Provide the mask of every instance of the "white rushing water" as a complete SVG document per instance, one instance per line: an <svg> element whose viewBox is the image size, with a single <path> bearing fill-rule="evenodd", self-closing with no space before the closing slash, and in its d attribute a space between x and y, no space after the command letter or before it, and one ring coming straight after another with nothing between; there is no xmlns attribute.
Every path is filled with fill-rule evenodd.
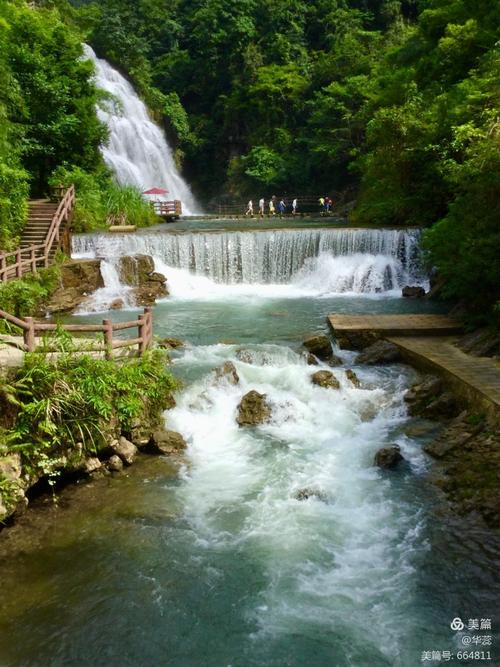
<svg viewBox="0 0 500 667"><path fill-rule="evenodd" d="M248 232L187 233L183 234L150 232L131 235L117 235L95 234L75 236L73 240L73 256L100 257L109 260L123 255L146 254L154 256L156 270L167 276L171 295L183 299L212 299L244 296L277 297L328 296L340 294L386 295L399 292L405 284L425 284L425 276L421 270L419 246L420 232L416 230L394 230L303 229Z"/></svg>
<svg viewBox="0 0 500 667"><path fill-rule="evenodd" d="M413 558L419 545L422 520L417 509L398 496L372 463L376 450L388 442L391 430L406 419L402 395L412 371L393 369L356 368L363 388L354 387L341 367L333 370L341 385L338 391L313 386L310 379L312 371L302 356L288 348L269 345L249 346L242 355L235 346L214 345L188 349L177 367L199 368L201 377L185 389L168 416L169 427L183 432L189 443L187 466L177 495L198 542L209 553L238 554L264 572L258 597L246 601L245 615L258 626L254 638L257 643L304 634L334 633L345 636L337 664L371 664L355 661L356 649L349 638L362 632L364 659L372 655L372 664L379 664L380 654L397 664L414 619L406 609L414 585ZM270 422L254 429L239 428L235 419L240 398L252 388L266 395L273 411ZM236 385L219 379L209 370L230 359L234 362L241 381ZM425 465L419 447L403 436L396 440L416 471ZM307 500L296 499L301 488L311 494ZM351 651L354 662L344 661Z"/></svg>
<svg viewBox="0 0 500 667"><path fill-rule="evenodd" d="M115 175L117 182L123 185L133 185L144 191L153 187L159 187L169 191L165 198L169 200L178 199L182 201L184 214L200 213L200 209L189 187L180 174L175 163L173 155L163 132L152 120L145 105L138 96L131 84L115 69L107 61L98 58L90 46L84 45L85 57L94 63L96 71L96 86L113 97L98 108L98 116L109 128L109 143L101 148L105 162Z"/></svg>

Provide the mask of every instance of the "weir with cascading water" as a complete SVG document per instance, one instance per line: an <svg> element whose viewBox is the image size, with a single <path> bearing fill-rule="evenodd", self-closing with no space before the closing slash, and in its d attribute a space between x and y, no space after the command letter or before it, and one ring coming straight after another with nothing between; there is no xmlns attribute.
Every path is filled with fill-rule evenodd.
<svg viewBox="0 0 500 667"><path fill-rule="evenodd" d="M105 60L98 58L90 46L84 45L85 57L93 62L96 70L95 80L97 87L110 95L110 99L100 104L98 108L98 117L109 129L109 141L101 148L105 162L114 174L118 183L122 185L132 185L144 191L154 187L158 187L168 190L168 199L179 199L182 203L184 213L188 215L199 213L200 208L187 184L177 168L172 151L165 138L163 131L153 122L145 105L127 80Z"/></svg>
<svg viewBox="0 0 500 667"><path fill-rule="evenodd" d="M189 446L181 460L143 458L125 474L73 489L74 501L62 503L55 519L44 515L44 530L18 539L18 551L4 560L0 617L7 629L0 637L0 652L7 665L36 665L43 654L49 666L196 667L407 667L420 664L423 651L461 649L460 636L449 629L454 617L490 617L500 590L494 559L500 560L497 543L473 519L453 519L426 478L430 463L421 446L432 436L434 425L409 419L403 398L416 373L403 365L376 367L357 365L357 353L337 350L342 364L333 368L322 362L311 368L301 343L306 334L324 332L328 312L397 312L433 309L432 302L410 303L399 296L402 285L427 282L419 261L419 230L311 229L207 232L205 227L189 233L149 230L132 235L85 234L73 238L74 256L101 257L105 283L78 321L102 320L102 312L116 296L122 296L127 308L112 317L129 319L133 305L117 271L117 257L139 253L153 255L157 269L166 275L171 295L154 306L155 335L180 337L187 346L172 353L172 371L185 382L174 408L166 413L167 427L183 433ZM271 411L270 420L254 428L239 428L236 419L239 401L251 389L266 395ZM376 450L397 442L407 462L387 475L372 465ZM336 390L313 385L310 375L318 369L332 371L340 384ZM213 371L231 361L239 382L228 381ZM107 164L122 169L117 148ZM355 386L346 371L354 369L361 385ZM120 122L113 124L121 147Z"/></svg>
<svg viewBox="0 0 500 667"><path fill-rule="evenodd" d="M172 297L201 298L205 295L225 297L245 293L295 297L348 294L382 295L395 294L406 284L424 284L425 280L420 261L419 230L307 229L290 230L171 233L149 231L128 235L89 234L73 238L73 256L99 257L103 259L104 277L107 290L97 296L115 298L121 295L116 266L119 256L138 254L153 255L157 270L168 277ZM89 308L106 309L108 305L104 297L93 301Z"/></svg>

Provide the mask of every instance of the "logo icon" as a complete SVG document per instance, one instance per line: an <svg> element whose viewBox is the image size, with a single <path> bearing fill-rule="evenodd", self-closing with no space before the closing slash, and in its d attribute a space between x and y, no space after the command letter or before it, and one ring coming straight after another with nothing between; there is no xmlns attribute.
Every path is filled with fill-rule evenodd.
<svg viewBox="0 0 500 667"><path fill-rule="evenodd" d="M451 629L455 631L459 631L463 630L465 626L463 622L460 617L455 617L457 618L454 618L450 625Z"/></svg>

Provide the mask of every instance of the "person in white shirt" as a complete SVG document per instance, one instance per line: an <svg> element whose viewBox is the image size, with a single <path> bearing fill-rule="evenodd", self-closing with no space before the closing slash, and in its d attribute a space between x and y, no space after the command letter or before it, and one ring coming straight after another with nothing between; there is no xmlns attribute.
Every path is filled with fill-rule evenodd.
<svg viewBox="0 0 500 667"><path fill-rule="evenodd" d="M292 214L295 215L297 210L297 206L298 202L297 203L297 198L294 198L292 202Z"/></svg>
<svg viewBox="0 0 500 667"><path fill-rule="evenodd" d="M265 202L264 198L261 198L259 201L259 211L260 217L264 218L264 212Z"/></svg>
<svg viewBox="0 0 500 667"><path fill-rule="evenodd" d="M253 201L251 200L250 199L247 205L247 209L245 215L253 215Z"/></svg>

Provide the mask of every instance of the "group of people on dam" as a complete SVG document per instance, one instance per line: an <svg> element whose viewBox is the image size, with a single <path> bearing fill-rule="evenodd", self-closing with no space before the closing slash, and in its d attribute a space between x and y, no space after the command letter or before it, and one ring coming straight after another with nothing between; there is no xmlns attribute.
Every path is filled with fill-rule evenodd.
<svg viewBox="0 0 500 667"><path fill-rule="evenodd" d="M297 196L287 201L284 197L279 199L274 195L266 202L265 197L260 198L258 204L258 214L262 219L266 214L270 216L274 216L278 214L281 217L286 214L296 215L299 209ZM322 196L318 199L320 215L330 214L333 207L333 200L328 196ZM245 215L252 217L254 214L254 206L253 201L251 198L247 203Z"/></svg>
<svg viewBox="0 0 500 667"><path fill-rule="evenodd" d="M291 212L293 216L296 214L298 206L298 201L296 197L288 204L283 197L278 201L277 197L274 194L269 200L267 204L268 210L268 214L274 217L277 213L281 217L288 212ZM259 216L263 218L266 213L266 202L263 197L259 199L258 206ZM253 200L251 198L248 202L245 215L249 216L253 216L254 214Z"/></svg>

